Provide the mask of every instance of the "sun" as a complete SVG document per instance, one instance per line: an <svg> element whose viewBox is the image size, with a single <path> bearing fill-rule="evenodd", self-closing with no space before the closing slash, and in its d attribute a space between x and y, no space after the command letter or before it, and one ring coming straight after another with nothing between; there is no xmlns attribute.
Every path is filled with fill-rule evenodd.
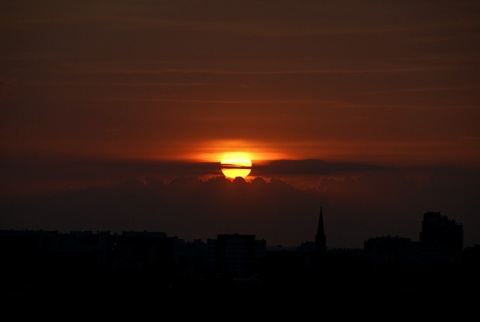
<svg viewBox="0 0 480 322"><path fill-rule="evenodd" d="M239 152L230 152L224 154L221 161L221 170L225 177L230 178L235 178L239 177L246 178L250 174L252 166L252 162L247 153Z"/></svg>

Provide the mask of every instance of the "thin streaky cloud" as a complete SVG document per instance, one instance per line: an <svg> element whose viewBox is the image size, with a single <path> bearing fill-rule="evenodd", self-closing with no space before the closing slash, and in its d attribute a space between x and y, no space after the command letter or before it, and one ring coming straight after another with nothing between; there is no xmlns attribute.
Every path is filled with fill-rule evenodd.
<svg viewBox="0 0 480 322"><path fill-rule="evenodd" d="M440 92L447 91L470 91L475 90L475 91L480 89L480 84L476 85L464 86L459 86L437 87L425 87L405 88L391 89L379 91L368 91L368 93L387 93L392 92L390 93L397 92L435 92L442 91Z"/></svg>
<svg viewBox="0 0 480 322"><path fill-rule="evenodd" d="M183 12L185 15L172 11L168 4L159 5L140 4L132 3L124 4L114 3L103 3L93 7L88 6L84 8L76 6L75 10L69 6L57 7L54 13L41 11L32 9L20 19L7 13L2 15L6 23L3 28L23 28L29 25L41 26L45 24L52 24L76 26L90 25L127 30L150 29L173 29L188 32L218 32L229 34L245 34L250 36L269 37L277 37L356 34L384 34L414 32L421 30L425 32L434 31L440 28L450 29L458 29L473 28L479 26L472 19L464 21L452 18L448 20L439 19L434 22L415 21L409 20L395 21L396 24L377 18L394 14L395 11L387 6L378 8L374 11L365 11L366 16L376 24L372 26L365 26L360 19L354 26L345 26L333 20L329 20L330 12L314 5L305 7L308 19L312 21L320 14L320 18L325 18L326 23L323 25L299 23L298 17L292 16L293 19L287 21L273 15L269 17L259 16L253 17L249 15L248 20L240 13L230 21L217 15L215 11L206 9L200 13L190 12ZM403 12L408 12L410 8L399 8ZM264 6L259 5L258 10L266 9ZM87 10L92 8L97 10ZM283 4L275 2L279 5Z"/></svg>
<svg viewBox="0 0 480 322"><path fill-rule="evenodd" d="M234 105L263 104L290 105L295 104L306 105L317 104L340 105L344 105L341 101L325 100L306 100L302 99L296 100L271 100L267 99L261 100L243 100L235 99L229 100L189 99L165 99L137 98L104 98L100 97L95 99L89 98L84 99L87 101L108 101L143 102L173 103L185 103L202 104L206 103L213 104L236 104Z"/></svg>
<svg viewBox="0 0 480 322"><path fill-rule="evenodd" d="M86 86L115 87L206 87L210 86L221 87L245 87L240 85L231 85L219 83L193 82L194 83L184 82L122 82L124 83L116 82L98 82L84 81L86 82L78 81L43 81L36 81L31 82L31 83L43 86L79 86L77 85Z"/></svg>
<svg viewBox="0 0 480 322"><path fill-rule="evenodd" d="M153 74L194 74L217 75L305 75L328 74L377 74L400 73L423 72L428 72L451 71L455 69L452 68L440 66L429 67L425 66L397 68L358 69L354 68L348 69L329 69L279 70L268 70L264 71L252 70L237 70L193 69L130 69L102 68L101 69L95 68L88 69L78 67L70 70L64 69L64 72L91 74L115 73L118 74L144 74L148 75Z"/></svg>
<svg viewBox="0 0 480 322"><path fill-rule="evenodd" d="M327 162L321 159L304 159L302 160L276 160L263 163L254 167L255 171L262 175L274 176L277 175L317 175L338 174L354 172L375 171L382 171L395 169L394 167L367 163L343 162Z"/></svg>

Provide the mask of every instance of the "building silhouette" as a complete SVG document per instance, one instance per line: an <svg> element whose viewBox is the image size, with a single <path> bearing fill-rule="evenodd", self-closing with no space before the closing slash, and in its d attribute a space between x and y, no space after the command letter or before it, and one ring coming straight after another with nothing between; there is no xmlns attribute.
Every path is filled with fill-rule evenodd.
<svg viewBox="0 0 480 322"><path fill-rule="evenodd" d="M211 270L215 273L217 277L225 279L242 279L251 278L256 275L258 268L259 261L265 256L266 246L266 240L256 240L255 235L241 234L219 234L216 239L208 239L207 244L211 266Z"/></svg>
<svg viewBox="0 0 480 322"><path fill-rule="evenodd" d="M317 254L321 256L325 254L327 249L326 244L326 238L323 219L323 207L321 204L320 210L317 231L315 237L315 245Z"/></svg>
<svg viewBox="0 0 480 322"><path fill-rule="evenodd" d="M422 229L420 233L420 258L425 261L432 262L458 262L462 260L463 244L463 225L458 223L454 220L447 217L438 212L431 212L431 211L424 214L422 222Z"/></svg>
<svg viewBox="0 0 480 322"><path fill-rule="evenodd" d="M327 248L323 212L321 204L315 237L295 248L267 248L267 241L248 234L220 234L212 239L187 241L163 232L127 231L122 233L73 231L67 234L54 231L28 231L0 230L0 271L5 278L1 300L16 309L27 307L53 311L56 307L78 308L87 303L93 308L102 308L107 312L128 306L136 313L140 307L157 310L159 302L166 308L176 303L201 303L206 305L226 303L234 309L246 300L253 305L264 305L267 297L275 298L288 305L293 301L303 306L310 299L310 294L319 290L335 299L350 296L352 303L361 298L390 303L412 296L441 298L448 296L454 298L480 289L480 245L463 249L463 226L439 213L426 212L423 217L420 241L390 235L365 239L363 249L351 249ZM275 303L275 309L284 309Z"/></svg>
<svg viewBox="0 0 480 322"><path fill-rule="evenodd" d="M398 236L389 236L371 237L364 241L364 248L365 256L377 263L393 263L403 265L412 265L444 263L460 263L463 258L463 226L439 212L426 212L423 216L419 241L417 242L410 239Z"/></svg>
<svg viewBox="0 0 480 322"><path fill-rule="evenodd" d="M439 212L425 212L422 223L422 230L420 233L420 242L426 245L450 250L459 251L463 250L463 225L456 222L452 219L450 219Z"/></svg>
<svg viewBox="0 0 480 322"><path fill-rule="evenodd" d="M381 236L369 238L364 241L364 256L373 262L385 264L408 265L416 263L418 250L418 243L414 242L409 238L401 237L397 235L393 236L387 235L385 236Z"/></svg>

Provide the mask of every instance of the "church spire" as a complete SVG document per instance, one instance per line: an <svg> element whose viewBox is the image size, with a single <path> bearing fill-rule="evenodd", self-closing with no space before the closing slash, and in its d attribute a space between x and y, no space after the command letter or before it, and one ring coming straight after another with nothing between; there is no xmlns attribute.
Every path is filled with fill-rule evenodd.
<svg viewBox="0 0 480 322"><path fill-rule="evenodd" d="M326 252L326 237L324 228L323 217L323 207L321 203L319 218L317 232L315 238L315 243L316 249L319 254L322 254Z"/></svg>

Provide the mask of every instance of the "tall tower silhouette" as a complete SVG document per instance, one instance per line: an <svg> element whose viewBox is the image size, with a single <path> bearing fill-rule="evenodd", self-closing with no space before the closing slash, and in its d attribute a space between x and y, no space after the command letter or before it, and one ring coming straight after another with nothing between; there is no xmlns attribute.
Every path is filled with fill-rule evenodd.
<svg viewBox="0 0 480 322"><path fill-rule="evenodd" d="M326 252L326 237L324 228L323 217L323 207L321 204L320 211L318 225L317 232L315 236L315 245L317 254L322 255Z"/></svg>

